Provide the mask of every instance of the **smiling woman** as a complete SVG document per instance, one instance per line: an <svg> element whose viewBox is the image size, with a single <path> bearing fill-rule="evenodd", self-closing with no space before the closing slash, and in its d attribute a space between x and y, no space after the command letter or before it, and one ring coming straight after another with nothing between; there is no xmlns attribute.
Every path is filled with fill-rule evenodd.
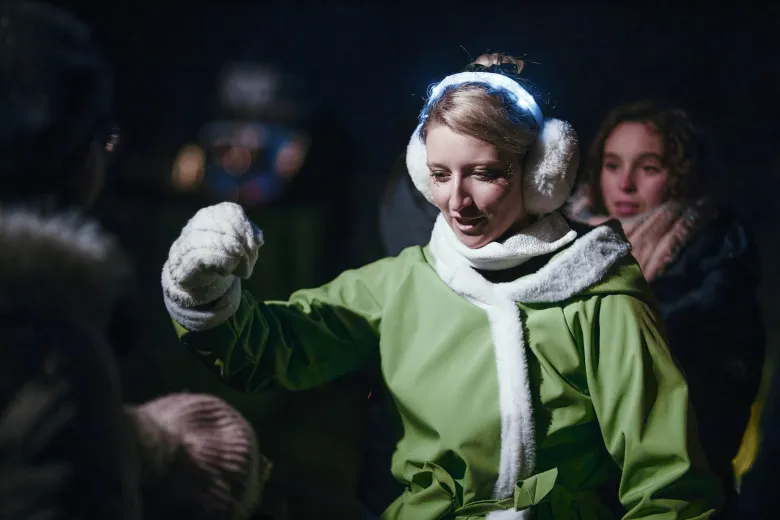
<svg viewBox="0 0 780 520"><path fill-rule="evenodd" d="M675 520L710 518L719 504L718 488L699 455L685 381L669 355L651 295L621 231L611 224L593 228L572 224L559 211L570 193L577 164L576 134L566 122L545 118L533 98L519 83L517 62L494 54L434 85L407 148L407 166L414 185L426 199L440 209L428 247L409 247L398 255L344 273L323 287L296 291L287 302L259 300L241 283L251 275L264 237L238 206L225 203L199 210L171 248L162 275L165 302L183 342L230 386L251 393L273 386L295 390L315 387L361 369L380 369L394 412L389 414L392 455L391 471L400 488L381 519L504 520L610 520L618 516ZM603 497L620 496L623 512L611 512Z"/></svg>
<svg viewBox="0 0 780 520"><path fill-rule="evenodd" d="M478 248L498 238L513 229L518 230L527 226L529 217L520 201L522 188L517 173L521 166L516 156L502 157L498 149L483 141L457 133L443 125L435 125L427 133L428 166L431 170L432 184L431 190L435 203L461 241L469 247Z"/></svg>

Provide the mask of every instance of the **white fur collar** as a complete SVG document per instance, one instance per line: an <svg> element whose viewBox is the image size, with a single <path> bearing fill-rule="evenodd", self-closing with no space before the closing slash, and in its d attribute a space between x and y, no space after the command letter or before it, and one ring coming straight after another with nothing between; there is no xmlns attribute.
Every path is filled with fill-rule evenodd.
<svg viewBox="0 0 780 520"><path fill-rule="evenodd" d="M444 221L437 220L430 243L436 271L445 283L464 297L486 303L501 297L509 298L513 301L531 303L565 301L600 281L609 269L620 259L630 253L631 245L622 234L606 225L598 226L578 239L566 250L552 258L549 263L536 272L511 282L495 284L488 282L473 269L489 269L476 264L493 260L467 258L463 253L465 246L459 247L450 240L450 235L455 236ZM540 227L561 234L561 222L569 231L556 241L557 249L541 247L545 239L536 233L532 238L516 241L511 251L519 260L513 265L519 265L533 257L554 252L572 241L577 232L569 229L565 219L557 212L547 216L552 220ZM512 260L508 257L501 257L500 262L511 266ZM507 253L506 249L497 249L503 253ZM514 241L514 237L505 242Z"/></svg>
<svg viewBox="0 0 780 520"><path fill-rule="evenodd" d="M576 232L571 229L563 216L559 212L554 212L538 220L531 225L502 243L492 242L483 247L476 249L472 249L462 244L441 214L438 217L433 230L432 242L446 241L446 246L431 246L450 249L456 254L450 257L454 260L461 260L471 267L481 270L500 270L509 269L520 265L533 257L553 253L569 243L576 238Z"/></svg>
<svg viewBox="0 0 780 520"><path fill-rule="evenodd" d="M531 393L528 380L523 327L517 302L560 302L569 299L602 280L611 267L631 252L630 244L619 232L607 226L600 226L580 237L569 247L555 256L543 267L536 272L507 283L495 284L489 282L473 268L473 260L465 258L460 248L448 239L446 230L436 223L430 245L434 260L434 266L441 279L454 291L486 311L491 328L497 367L501 429L500 465L494 489L494 498L501 499L512 496L516 482L534 474L536 451ZM516 240L513 251L516 256L526 259L550 252L538 253L534 250L542 240L539 235L535 240ZM531 511L509 511L490 512L488 520L523 520L531 518ZM553 221L560 217L568 230L568 224L559 215L545 225L559 230L557 242L563 242L560 247L571 242L568 231L560 239L560 224ZM520 244L527 244L528 250L521 249Z"/></svg>

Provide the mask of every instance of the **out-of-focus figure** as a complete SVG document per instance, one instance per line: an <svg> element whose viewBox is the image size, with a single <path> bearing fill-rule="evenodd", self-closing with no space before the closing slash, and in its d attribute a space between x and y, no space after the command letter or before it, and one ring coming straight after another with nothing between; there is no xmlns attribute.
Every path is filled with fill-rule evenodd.
<svg viewBox="0 0 780 520"><path fill-rule="evenodd" d="M94 226L79 222L73 217L48 218L32 212L4 210L0 212L0 321L3 357L0 392L0 518L14 520L37 518L113 518L130 520L141 518L138 483L140 470L128 419L123 412L118 378L106 334L117 305L127 267L110 242L97 234Z"/></svg>
<svg viewBox="0 0 780 520"><path fill-rule="evenodd" d="M8 2L2 8L3 16L0 23L0 176L3 186L1 194L3 201L29 204L34 200L37 206L52 209L75 206L84 207L92 203L102 189L106 166L116 148L118 135L112 119L112 76L105 60L87 27L63 12L40 3Z"/></svg>
<svg viewBox="0 0 780 520"><path fill-rule="evenodd" d="M272 465L259 453L253 429L241 415L219 398L205 395L181 394L168 395L136 407L122 405L118 373L108 334L129 270L119 247L93 223L72 214L44 216L29 210L1 210L0 215L0 320L3 362L0 383L0 518L11 520L38 518L103 518L159 520L181 516L205 520L249 518L260 498Z"/></svg>
<svg viewBox="0 0 780 520"><path fill-rule="evenodd" d="M648 100L616 107L606 116L588 153L585 172L587 179L570 203L569 212L572 217L595 225L610 219L619 219L632 246L632 254L637 259L659 302L671 348L686 373L699 426L699 434L713 471L722 479L730 500L720 518L732 516L735 499L732 462L737 453L761 379L765 336L761 311L756 295L760 273L758 252L749 234L728 210L715 204L707 193L708 176L713 174L712 158L688 115L680 109Z"/></svg>
<svg viewBox="0 0 780 520"><path fill-rule="evenodd" d="M131 269L119 247L85 214L100 193L109 159L116 150L118 134L111 123L111 74L89 29L67 13L43 3L19 1L0 5L0 292L0 320L3 362L0 377L0 519L17 520L44 518L147 519L185 517L207 520L248 518L259 499L271 465L259 453L253 430L238 412L212 396L179 394L165 396L138 407L124 407L116 357L133 349L140 324L130 303Z"/></svg>

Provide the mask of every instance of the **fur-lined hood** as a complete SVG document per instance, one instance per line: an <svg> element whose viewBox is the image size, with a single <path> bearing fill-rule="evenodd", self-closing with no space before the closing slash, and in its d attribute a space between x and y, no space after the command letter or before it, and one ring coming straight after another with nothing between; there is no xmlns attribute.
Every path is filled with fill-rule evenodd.
<svg viewBox="0 0 780 520"><path fill-rule="evenodd" d="M129 266L115 241L101 230L98 224L74 212L50 215L23 208L0 208L0 292L4 313L10 310L35 312L47 316L81 320L102 328L108 327L112 321L118 304L126 290L130 272Z"/></svg>
<svg viewBox="0 0 780 520"><path fill-rule="evenodd" d="M0 322L3 327L3 381L8 401L3 416L14 421L15 436L8 436L6 448L23 454L16 463L2 467L9 482L22 482L31 469L49 476L23 488L9 486L1 500L7 511L28 511L28 518L44 511L64 514L77 503L80 517L134 520L138 518L136 460L128 423L121 406L120 382L111 350L116 350L112 336L123 337L134 328L126 326L122 304L126 298L129 269L114 241L93 222L74 213L50 214L32 209L0 207ZM54 464L49 457L56 444L55 452L71 465ZM62 501L63 494L74 498L72 503ZM6 421L1 427L7 432L10 424Z"/></svg>

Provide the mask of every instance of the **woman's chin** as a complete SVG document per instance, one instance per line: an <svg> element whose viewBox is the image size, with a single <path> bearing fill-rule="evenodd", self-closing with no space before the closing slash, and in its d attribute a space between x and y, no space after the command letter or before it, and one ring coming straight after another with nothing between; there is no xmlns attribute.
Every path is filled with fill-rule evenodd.
<svg viewBox="0 0 780 520"><path fill-rule="evenodd" d="M492 241L492 238L483 234L466 234L456 229L454 230L457 237L462 244L471 249L477 249L483 247Z"/></svg>

